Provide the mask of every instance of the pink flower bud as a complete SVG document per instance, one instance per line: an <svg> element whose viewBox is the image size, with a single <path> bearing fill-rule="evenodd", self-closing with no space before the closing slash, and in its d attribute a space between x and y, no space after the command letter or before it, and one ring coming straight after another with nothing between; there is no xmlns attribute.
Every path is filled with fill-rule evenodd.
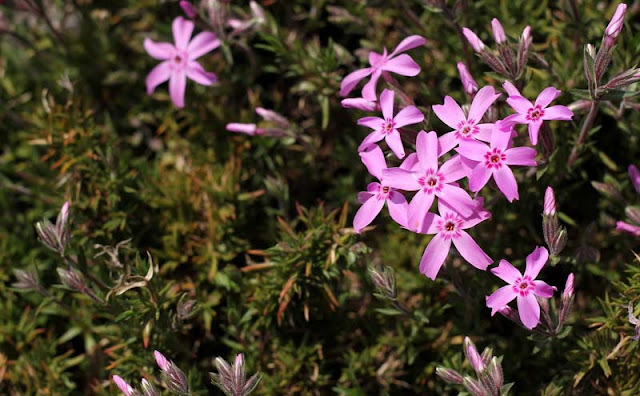
<svg viewBox="0 0 640 396"><path fill-rule="evenodd" d="M628 168L628 173L632 183L636 191L640 194L640 172L636 166L631 164Z"/></svg>
<svg viewBox="0 0 640 396"><path fill-rule="evenodd" d="M620 3L617 8L614 14L605 31L605 36L615 39L618 36L622 29L626 12L627 6L625 3Z"/></svg>
<svg viewBox="0 0 640 396"><path fill-rule="evenodd" d="M574 274L570 273L566 281L565 287L563 293L563 298L566 300L570 299L573 296L574 292Z"/></svg>
<svg viewBox="0 0 640 396"><path fill-rule="evenodd" d="M464 342L464 352L472 367L478 374L484 371L485 367L484 363L482 359L475 346L469 337L465 337Z"/></svg>
<svg viewBox="0 0 640 396"><path fill-rule="evenodd" d="M132 387L118 375L114 375L112 378L113 381L125 396L132 396L136 394L136 390Z"/></svg>
<svg viewBox="0 0 640 396"><path fill-rule="evenodd" d="M267 121L273 122L277 124L283 128L289 127L289 121L283 116L277 112L260 107L257 107L255 110L258 115Z"/></svg>
<svg viewBox="0 0 640 396"><path fill-rule="evenodd" d="M628 223L622 221L618 221L616 224L616 229L633 235L637 237L640 236L640 227L632 225Z"/></svg>
<svg viewBox="0 0 640 396"><path fill-rule="evenodd" d="M491 22L492 29L493 33L496 43L501 44L505 42L506 41L506 37L505 33L501 24L497 18L493 18Z"/></svg>
<svg viewBox="0 0 640 396"><path fill-rule="evenodd" d="M257 128L256 124L232 123L226 124L226 130L233 132L242 133L252 136L264 134L264 129L260 128Z"/></svg>
<svg viewBox="0 0 640 396"><path fill-rule="evenodd" d="M544 198L543 214L548 216L552 216L555 215L556 211L556 206L554 192L552 188L551 187L547 187Z"/></svg>
<svg viewBox="0 0 640 396"><path fill-rule="evenodd" d="M179 4L185 14L188 18L193 19L195 18L197 14L197 10L194 5L190 3L191 2L185 0L181 0Z"/></svg>
<svg viewBox="0 0 640 396"><path fill-rule="evenodd" d="M523 30L521 37L525 47L528 48L530 45L532 41L531 33L531 29L530 26L526 26Z"/></svg>
<svg viewBox="0 0 640 396"><path fill-rule="evenodd" d="M471 96L475 94L478 90L478 85L463 62L457 62L457 66L463 86L466 93Z"/></svg>
<svg viewBox="0 0 640 396"><path fill-rule="evenodd" d="M342 107L347 108L352 108L361 110L366 111L374 111L378 109L378 106L376 102L372 101L362 98L350 98L346 99L343 99L341 102Z"/></svg>
<svg viewBox="0 0 640 396"><path fill-rule="evenodd" d="M159 351L155 350L154 352L154 356L157 363L161 370L166 371L168 367L169 363L165 356L161 353Z"/></svg>
<svg viewBox="0 0 640 396"><path fill-rule="evenodd" d="M463 29L463 33L465 37L468 41L474 51L479 53L483 51L485 46L484 44L473 31L465 27Z"/></svg>

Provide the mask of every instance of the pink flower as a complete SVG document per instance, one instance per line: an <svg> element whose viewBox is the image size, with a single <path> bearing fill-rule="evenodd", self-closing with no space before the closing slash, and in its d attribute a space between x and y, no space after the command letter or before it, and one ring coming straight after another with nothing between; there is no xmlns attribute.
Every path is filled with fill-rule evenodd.
<svg viewBox="0 0 640 396"><path fill-rule="evenodd" d="M118 387L125 396L133 396L137 394L136 390L132 387L118 375L114 375L112 378L113 381Z"/></svg>
<svg viewBox="0 0 640 396"><path fill-rule="evenodd" d="M452 158L439 167L438 162L438 139L436 133L432 131L428 133L422 131L418 134L416 146L418 162L416 171L399 168L384 169L382 174L387 184L392 187L408 191L418 191L411 201L408 212L408 228L412 230L419 230L436 196L445 202L463 216L467 217L472 215L476 205L467 192L453 183L466 175L459 156Z"/></svg>
<svg viewBox="0 0 640 396"><path fill-rule="evenodd" d="M256 124L238 123L230 123L225 126L227 131L242 133L250 136L254 136L264 134L264 128L258 128Z"/></svg>
<svg viewBox="0 0 640 396"><path fill-rule="evenodd" d="M465 91L469 96L473 96L478 90L478 85L467 68L463 62L457 62L457 68Z"/></svg>
<svg viewBox="0 0 640 396"><path fill-rule="evenodd" d="M151 95L157 86L169 80L169 89L171 98L175 106L180 108L184 107L184 100L187 77L200 84L208 86L217 81L215 74L206 72L196 59L218 47L220 43L215 34L208 32L201 32L190 40L194 27L194 23L181 17L177 17L173 22L172 27L175 45L165 42L156 43L147 37L144 42L145 49L150 56L163 61L151 70L146 79L147 93Z"/></svg>
<svg viewBox="0 0 640 396"><path fill-rule="evenodd" d="M156 362L160 368L161 370L166 371L169 366L169 362L163 354L156 350L155 349L154 354L154 355Z"/></svg>
<svg viewBox="0 0 640 396"><path fill-rule="evenodd" d="M474 216L466 219L462 217L451 207L442 200L439 200L438 204L440 215L428 213L419 233L428 234L435 234L424 251L420 264L420 272L434 281L447 256L452 242L462 257L475 267L484 271L493 261L478 245L468 233L464 230L472 227L490 217L490 213L482 209L477 210ZM476 206L481 208L481 201L475 201Z"/></svg>
<svg viewBox="0 0 640 396"><path fill-rule="evenodd" d="M365 117L358 120L358 125L362 125L374 129L363 141L359 147L360 152L372 144L384 139L385 141L398 158L402 159L405 155L405 153L398 129L407 125L419 123L424 120L424 115L414 106L408 106L401 110L394 116L393 112L394 102L394 91L385 89L380 96L380 103L384 119L377 117Z"/></svg>
<svg viewBox="0 0 640 396"><path fill-rule="evenodd" d="M441 137L441 144L444 152L448 152L458 144L462 139L477 139L489 141L493 124L481 124L479 123L487 110L500 95L494 91L494 87L486 86L478 91L472 102L468 117L454 99L446 95L443 105L432 105L433 112L446 124L455 130L445 134Z"/></svg>
<svg viewBox="0 0 640 396"><path fill-rule="evenodd" d="M547 106L560 95L560 91L553 87L548 87L541 92L533 105L529 100L521 96L510 95L507 99L508 104L518 113L509 116L503 121L507 122L511 122L528 125L529 134L530 140L533 145L537 144L539 130L544 120L572 120L573 112L563 105L559 105L548 107ZM505 86L506 91L511 90Z"/></svg>
<svg viewBox="0 0 640 396"><path fill-rule="evenodd" d="M468 41L474 51L479 53L483 51L485 47L484 43L480 40L476 34L468 28L464 27L462 30L465 37Z"/></svg>
<svg viewBox="0 0 640 396"><path fill-rule="evenodd" d="M549 186L545 191L543 209L543 214L547 216L551 216L555 215L556 211L555 197L553 189Z"/></svg>
<svg viewBox="0 0 640 396"><path fill-rule="evenodd" d="M402 194L391 187L383 180L382 173L387 167L383 153L379 146L373 144L360 153L361 158L368 170L370 174L378 179L380 183L373 182L368 185L367 191L358 193L358 199L362 205L354 217L354 229L359 233L377 217L386 202L391 216L401 226L406 227L408 205L406 199Z"/></svg>
<svg viewBox="0 0 640 396"><path fill-rule="evenodd" d="M616 228L617 230L625 232L635 236L638 237L640 236L640 227L621 221L616 222Z"/></svg>
<svg viewBox="0 0 640 396"><path fill-rule="evenodd" d="M371 80L362 88L362 97L371 101L375 101L377 97L376 90L377 82L383 72L393 72L405 76L415 76L420 72L420 68L409 55L401 53L422 45L427 41L422 37L417 35L413 35L402 40L390 55L385 48L382 54L371 51L369 54L369 62L371 67L357 70L347 75L341 83L340 96L347 96L359 82L364 78L371 75Z"/></svg>
<svg viewBox="0 0 640 396"><path fill-rule="evenodd" d="M501 44L505 42L506 42L506 37L505 33L501 24L497 18L493 18L491 22L492 29L494 37L495 40L497 44Z"/></svg>
<svg viewBox="0 0 640 396"><path fill-rule="evenodd" d="M508 165L536 166L535 156L536 152L533 148L525 147L508 148L511 138L511 132L496 127L492 133L490 146L475 140L467 139L462 141L456 151L466 159L477 162L469 178L469 189L475 193L484 187L490 178L493 177L498 187L510 202L519 198L517 182L513 173Z"/></svg>
<svg viewBox="0 0 640 396"><path fill-rule="evenodd" d="M617 7L615 12L605 31L605 36L609 37L613 39L617 38L623 27L625 15L626 14L627 6L625 3L620 3Z"/></svg>
<svg viewBox="0 0 640 396"><path fill-rule="evenodd" d="M184 0L180 0L179 4L185 14L188 18L193 19L195 18L197 14L197 10L193 4L188 1Z"/></svg>
<svg viewBox="0 0 640 396"><path fill-rule="evenodd" d="M631 181L636 191L640 194L640 172L636 166L631 164L628 168L628 173Z"/></svg>
<svg viewBox="0 0 640 396"><path fill-rule="evenodd" d="M552 297L555 288L542 281L535 279L548 260L548 251L542 247L536 247L533 252L526 257L526 268L524 276L518 270L505 260L501 260L498 267L491 270L491 272L509 284L502 287L486 298L487 307L492 308L492 316L502 308L514 299L516 299L520 318L524 326L530 329L536 327L540 319L540 307L536 297L548 298Z"/></svg>

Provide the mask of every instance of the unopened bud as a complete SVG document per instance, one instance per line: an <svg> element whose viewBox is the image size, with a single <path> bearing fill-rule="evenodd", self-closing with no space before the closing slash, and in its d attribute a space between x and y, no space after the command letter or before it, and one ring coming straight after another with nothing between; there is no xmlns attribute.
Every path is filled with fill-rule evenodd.
<svg viewBox="0 0 640 396"><path fill-rule="evenodd" d="M235 123L230 123L226 125L226 130L233 132L241 133L246 134L252 136L259 135L260 129L255 124Z"/></svg>
<svg viewBox="0 0 640 396"><path fill-rule="evenodd" d="M471 378L467 376L463 380L463 384L472 396L489 396L490 394L488 390L478 381Z"/></svg>
<svg viewBox="0 0 640 396"><path fill-rule="evenodd" d="M562 251L566 245L567 241L567 230L562 226L551 242L548 246L550 252L552 256L558 256Z"/></svg>
<svg viewBox="0 0 640 396"><path fill-rule="evenodd" d="M143 396L160 396L160 395L150 382L146 379L142 379L141 384L142 392Z"/></svg>
<svg viewBox="0 0 640 396"><path fill-rule="evenodd" d="M631 181L636 191L636 192L640 194L640 172L636 166L631 164L628 168L628 173Z"/></svg>
<svg viewBox="0 0 640 396"><path fill-rule="evenodd" d="M193 4L188 1L184 0L181 0L179 4L185 14L188 18L193 19L195 18L197 14L197 10Z"/></svg>
<svg viewBox="0 0 640 396"><path fill-rule="evenodd" d="M474 51L479 53L483 51L485 47L484 43L480 40L476 34L468 28L464 27L462 30L465 37Z"/></svg>
<svg viewBox="0 0 640 396"><path fill-rule="evenodd" d="M573 296L574 292L574 274L570 273L566 281L565 286L563 293L563 299L567 300L571 298Z"/></svg>
<svg viewBox="0 0 640 396"><path fill-rule="evenodd" d="M607 183L592 181L591 183L592 185L597 191L610 198L617 199L621 198L620 197L620 193L617 188L609 183Z"/></svg>
<svg viewBox="0 0 640 396"><path fill-rule="evenodd" d="M544 200L543 214L548 216L552 216L556 214L556 208L555 197L553 189L549 186L545 191Z"/></svg>
<svg viewBox="0 0 640 396"><path fill-rule="evenodd" d="M396 300L397 295L396 291L395 276L393 269L390 267L385 266L381 268L376 268L370 265L369 269L369 273L373 283L381 294L387 298L391 300Z"/></svg>
<svg viewBox="0 0 640 396"><path fill-rule="evenodd" d="M492 348L486 346L481 355L482 360L485 366L487 366L490 362L493 356L493 353Z"/></svg>
<svg viewBox="0 0 640 396"><path fill-rule="evenodd" d="M465 337L463 345L464 354L474 370L478 373L484 372L485 366L482 358L478 352L474 344L469 337Z"/></svg>
<svg viewBox="0 0 640 396"><path fill-rule="evenodd" d="M638 224L640 224L640 206L629 206L625 208L625 213L629 219Z"/></svg>
<svg viewBox="0 0 640 396"><path fill-rule="evenodd" d="M529 53L532 41L531 32L530 26L526 26L522 32L518 47L517 54L517 77L519 77L524 71L528 61L529 57Z"/></svg>
<svg viewBox="0 0 640 396"><path fill-rule="evenodd" d="M247 380L245 373L244 359L242 354L237 354L233 365L229 365L225 360L219 357L213 361L218 371L217 373L210 373L212 383L220 388L226 395L235 396L246 396L256 388L262 376L258 372Z"/></svg>
<svg viewBox="0 0 640 396"><path fill-rule="evenodd" d="M497 44L501 44L505 42L506 42L506 36L502 26L498 19L494 18L493 18L491 22L492 31L493 31L494 38Z"/></svg>
<svg viewBox="0 0 640 396"><path fill-rule="evenodd" d="M623 27L625 15L626 14L627 6L625 3L620 3L617 8L605 31L605 36L610 37L614 39L617 38Z"/></svg>
<svg viewBox="0 0 640 396"><path fill-rule="evenodd" d="M622 231L628 233L637 237L640 236L640 227L621 221L616 222L616 229L620 231Z"/></svg>
<svg viewBox="0 0 640 396"><path fill-rule="evenodd" d="M125 396L138 396L139 392L132 387L118 375L113 375L112 380L124 395Z"/></svg>
<svg viewBox="0 0 640 396"><path fill-rule="evenodd" d="M68 224L70 202L65 202L58 215L55 225L48 220L44 220L36 223L36 228L41 244L63 256L65 250L70 238L70 234Z"/></svg>
<svg viewBox="0 0 640 396"><path fill-rule="evenodd" d="M71 268L67 269L61 268L57 268L57 271L62 283L66 286L70 288L80 292L86 295L95 301L99 302L100 300L95 294L88 286L83 276L77 271Z"/></svg>
<svg viewBox="0 0 640 396"><path fill-rule="evenodd" d="M504 64L494 55L487 51L481 52L481 57L483 61L497 73L503 75L508 75L507 70ZM508 76L511 77L513 76Z"/></svg>
<svg viewBox="0 0 640 396"><path fill-rule="evenodd" d="M609 80L603 87L605 89L619 89L635 83L640 81L640 69L636 68L632 68L616 75Z"/></svg>
<svg viewBox="0 0 640 396"><path fill-rule="evenodd" d="M37 276L34 272L21 270L22 269L14 269L14 273L18 281L18 282L12 284L12 287L22 290L38 290L42 289Z"/></svg>
<svg viewBox="0 0 640 396"><path fill-rule="evenodd" d="M194 313L194 309L196 302L195 300L182 300L177 303L176 309L178 320L182 321L187 319L191 317Z"/></svg>
<svg viewBox="0 0 640 396"><path fill-rule="evenodd" d="M454 370L448 368L438 367L436 369L436 374L445 381L449 383L456 384L462 384L464 380L460 374Z"/></svg>
<svg viewBox="0 0 640 396"><path fill-rule="evenodd" d="M256 107L256 113L265 120L272 122L283 128L288 128L290 125L289 121L283 116L277 112L260 107Z"/></svg>
<svg viewBox="0 0 640 396"><path fill-rule="evenodd" d="M612 46L609 47L605 45L601 46L596 55L595 62L595 81L597 86L600 82L602 77L606 71L611 60L612 56Z"/></svg>
<svg viewBox="0 0 640 396"><path fill-rule="evenodd" d="M502 386L504 381L504 376L502 368L500 363L497 357L493 357L488 367L488 373L491 377L496 386L498 391Z"/></svg>
<svg viewBox="0 0 640 396"><path fill-rule="evenodd" d="M350 98L346 99L343 99L341 102L342 107L347 108L352 108L361 110L366 111L373 111L380 110L379 106L376 102L372 101L362 98Z"/></svg>
<svg viewBox="0 0 640 396"><path fill-rule="evenodd" d="M478 85L463 62L458 62L457 67L463 87L465 91L469 96L473 96L478 90Z"/></svg>
<svg viewBox="0 0 640 396"><path fill-rule="evenodd" d="M257 2L252 0L249 4L251 11L252 16L255 21L259 24L262 24L266 22L266 15L263 9Z"/></svg>

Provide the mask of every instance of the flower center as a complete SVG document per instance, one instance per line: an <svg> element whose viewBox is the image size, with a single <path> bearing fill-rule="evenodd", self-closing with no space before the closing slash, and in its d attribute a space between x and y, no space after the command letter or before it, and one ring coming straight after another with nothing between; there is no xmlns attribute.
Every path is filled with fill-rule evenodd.
<svg viewBox="0 0 640 396"><path fill-rule="evenodd" d="M387 134L387 135L391 133L393 131L395 124L393 120L393 119L389 120L385 120L385 122L383 125L383 133Z"/></svg>
<svg viewBox="0 0 640 396"><path fill-rule="evenodd" d="M539 105L537 105L532 108L530 108L527 112L526 119L530 121L536 121L540 119L545 113L543 108Z"/></svg>
<svg viewBox="0 0 640 396"><path fill-rule="evenodd" d="M474 134L475 135L479 133L479 129L476 124L475 120L469 119L459 123L456 130L456 138L474 138Z"/></svg>
<svg viewBox="0 0 640 396"><path fill-rule="evenodd" d="M418 183L422 186L425 192L429 194L433 194L435 192L441 192L444 182L444 177L441 172L437 172L433 169L429 169L425 174L425 176L423 176L418 179Z"/></svg>
<svg viewBox="0 0 640 396"><path fill-rule="evenodd" d="M491 151L486 152L484 156L485 160L485 165L489 168L498 168L502 167L503 163L506 159L506 155L500 150L494 147Z"/></svg>
<svg viewBox="0 0 640 396"><path fill-rule="evenodd" d="M383 188L382 186L382 191L384 194L388 194L390 190L390 187L386 186L384 186Z"/></svg>
<svg viewBox="0 0 640 396"><path fill-rule="evenodd" d="M525 297L531 292L535 291L535 285L533 281L530 276L525 276L517 279L513 285L513 291L519 295Z"/></svg>
<svg viewBox="0 0 640 396"><path fill-rule="evenodd" d="M440 232L445 239L457 238L460 236L460 230L462 226L463 222L461 218L457 214L453 213L444 213L443 219L439 220L437 227L439 234Z"/></svg>
<svg viewBox="0 0 640 396"><path fill-rule="evenodd" d="M174 62L177 64L181 64L182 60L182 57L180 55L176 55L174 58Z"/></svg>

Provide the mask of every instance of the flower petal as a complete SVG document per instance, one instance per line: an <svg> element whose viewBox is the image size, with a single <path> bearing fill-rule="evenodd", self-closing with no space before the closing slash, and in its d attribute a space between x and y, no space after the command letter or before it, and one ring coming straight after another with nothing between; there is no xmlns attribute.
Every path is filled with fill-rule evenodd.
<svg viewBox="0 0 640 396"><path fill-rule="evenodd" d="M397 191L390 191L388 198L386 201L390 215L394 221L403 227L407 227L408 211L408 204L404 195Z"/></svg>
<svg viewBox="0 0 640 396"><path fill-rule="evenodd" d="M436 234L427 246L421 259L420 266L420 272L434 281L447 256L450 250L451 240L443 238L441 234Z"/></svg>
<svg viewBox="0 0 640 396"><path fill-rule="evenodd" d="M180 16L175 18L172 24L172 28L175 45L176 48L180 50L186 50L188 46L194 27L194 23Z"/></svg>
<svg viewBox="0 0 640 396"><path fill-rule="evenodd" d="M345 96L349 94L353 89L362 79L371 74L372 70L371 68L366 68L357 70L349 74L342 80L341 85L340 92L340 96Z"/></svg>
<svg viewBox="0 0 640 396"><path fill-rule="evenodd" d="M535 160L535 157L537 153L535 149L528 147L515 147L505 151L506 159L505 163L509 165L530 166L536 166L537 164Z"/></svg>
<svg viewBox="0 0 640 396"><path fill-rule="evenodd" d="M383 118L371 116L369 117L365 117L358 119L357 124L359 125L368 127L375 130L381 130L383 127L385 122Z"/></svg>
<svg viewBox="0 0 640 396"><path fill-rule="evenodd" d="M398 54L406 51L423 45L426 43L426 39L424 37L417 35L411 35L402 40L396 47L390 55L392 57Z"/></svg>
<svg viewBox="0 0 640 396"><path fill-rule="evenodd" d="M394 91L388 89L384 89L380 96L380 101L382 113L385 120L392 120L394 114L393 110L394 102Z"/></svg>
<svg viewBox="0 0 640 396"><path fill-rule="evenodd" d="M471 215L475 207L475 204L473 200L466 191L459 187L449 184L444 184L441 192L436 192L436 195L443 200L458 213L465 218Z"/></svg>
<svg viewBox="0 0 640 396"><path fill-rule="evenodd" d="M412 191L419 190L421 187L418 182L418 178L416 172L409 171L399 168L391 168L382 170L382 177L385 181L385 184L394 188L408 191Z"/></svg>
<svg viewBox="0 0 640 396"><path fill-rule="evenodd" d="M187 49L188 55L189 60L194 60L220 46L221 42L214 33L210 32L201 32L194 37L188 45Z"/></svg>
<svg viewBox="0 0 640 396"><path fill-rule="evenodd" d="M361 92L363 98L372 101L377 101L377 95L376 91L377 83L381 75L381 70L374 70L371 75L370 80L366 83Z"/></svg>
<svg viewBox="0 0 640 396"><path fill-rule="evenodd" d="M508 166L501 166L500 168L494 169L493 174L494 179L497 185L500 190L505 196L509 202L519 199L518 188L516 180L514 174Z"/></svg>
<svg viewBox="0 0 640 396"><path fill-rule="evenodd" d="M424 120L424 115L414 106L407 106L398 112L398 113L394 118L394 123L396 128L400 128L409 125L420 123Z"/></svg>
<svg viewBox="0 0 640 396"><path fill-rule="evenodd" d="M206 72L202 66L198 62L192 61L188 64L186 72L187 77L196 82L202 85L208 86L218 81L217 77L214 73Z"/></svg>
<svg viewBox="0 0 640 396"><path fill-rule="evenodd" d="M487 183L491 177L493 172L483 163L478 163L473 169L469 178L469 189L473 192L477 192L481 190Z"/></svg>
<svg viewBox="0 0 640 396"><path fill-rule="evenodd" d="M146 51L149 55L155 59L162 60L166 60L172 57L175 52L175 48L172 44L165 42L156 42L146 37L143 44Z"/></svg>
<svg viewBox="0 0 640 396"><path fill-rule="evenodd" d="M408 54L402 54L388 60L381 66L381 70L392 72L400 75L407 76L416 76L421 70L419 66Z"/></svg>
<svg viewBox="0 0 640 396"><path fill-rule="evenodd" d="M514 284L517 279L522 277L522 274L511 264L507 260L502 259L499 263L498 267L492 268L491 271L492 273L501 279L510 284Z"/></svg>
<svg viewBox="0 0 640 396"><path fill-rule="evenodd" d="M533 293L538 296L545 298L551 298L556 288L549 285L546 282L538 280L533 281L535 285L535 289Z"/></svg>
<svg viewBox="0 0 640 396"><path fill-rule="evenodd" d="M484 156L490 149L487 145L476 140L470 139L463 139L455 150L457 152L462 156L466 158L470 159L474 161L484 161Z"/></svg>
<svg viewBox="0 0 640 396"><path fill-rule="evenodd" d="M529 276L533 279L535 279L548 260L549 256L547 249L543 247L536 247L533 252L526 257L526 263L525 276Z"/></svg>
<svg viewBox="0 0 640 396"><path fill-rule="evenodd" d="M556 105L544 109L544 114L542 118L544 120L571 120L573 116L573 112L567 107L562 105Z"/></svg>
<svg viewBox="0 0 640 396"><path fill-rule="evenodd" d="M455 147L458 143L458 140L456 136L457 132L453 131L445 134L439 137L438 142L439 148L438 146L439 157L445 154Z"/></svg>
<svg viewBox="0 0 640 396"><path fill-rule="evenodd" d="M401 169L409 171L418 171L419 169L419 160L417 154L418 153L411 153L406 157L402 163L401 162L400 169Z"/></svg>
<svg viewBox="0 0 640 396"><path fill-rule="evenodd" d="M186 85L186 74L183 72L174 72L171 76L169 82L169 88L170 96L173 102L176 107L180 108L184 107L184 101Z"/></svg>
<svg viewBox="0 0 640 396"><path fill-rule="evenodd" d="M387 168L387 167L384 155L382 151L378 145L372 144L367 147L359 153L361 160L371 175L382 181L382 171Z"/></svg>
<svg viewBox="0 0 640 396"><path fill-rule="evenodd" d="M171 76L171 70L169 62L165 61L155 66L147 76L146 79L147 94L151 95L157 86L163 83L168 80Z"/></svg>
<svg viewBox="0 0 640 396"><path fill-rule="evenodd" d="M538 140L538 133L543 121L541 120L537 120L539 121L531 121L528 126L529 135L531 144L536 145Z"/></svg>
<svg viewBox="0 0 640 396"><path fill-rule="evenodd" d="M546 107L561 94L561 91L556 89L555 87L547 87L539 94L535 102L535 105L539 105L544 108Z"/></svg>
<svg viewBox="0 0 640 396"><path fill-rule="evenodd" d="M357 212L354 218L353 225L354 229L359 233L377 217L385 203L385 200L380 198L377 196L372 196L371 198L364 202Z"/></svg>
<svg viewBox="0 0 640 396"><path fill-rule="evenodd" d="M374 195L373 193L366 191L361 191L363 192L358 192L357 196L358 202L360 202L362 204L365 202Z"/></svg>
<svg viewBox="0 0 640 396"><path fill-rule="evenodd" d="M382 131L378 130L375 130L368 135L367 135L358 148L358 151L362 151L369 147L370 145L378 142L384 139L385 135Z"/></svg>
<svg viewBox="0 0 640 396"><path fill-rule="evenodd" d="M432 108L433 111L440 120L453 129L457 129L459 124L464 121L467 121L463 111L454 99L449 96L446 96L443 105L433 105Z"/></svg>
<svg viewBox="0 0 640 396"><path fill-rule="evenodd" d="M494 127L491 134L490 143L490 148L496 148L502 151L506 150L511 140L511 130L506 131L501 129L497 127Z"/></svg>
<svg viewBox="0 0 640 396"><path fill-rule="evenodd" d="M508 285L500 288L486 298L486 306L492 309L491 316L495 315L495 313L514 299L516 298L516 294L513 290L512 286Z"/></svg>
<svg viewBox="0 0 640 396"><path fill-rule="evenodd" d="M468 120L472 120L476 123L479 123L482 118L487 110L500 95L499 93L495 93L494 87L490 86L485 86L477 92L473 100L469 111Z"/></svg>
<svg viewBox="0 0 640 396"><path fill-rule="evenodd" d="M484 271L493 261L480 247L470 235L465 231L459 231L460 233L459 237L453 239L453 243L460 254L465 260L475 267Z"/></svg>
<svg viewBox="0 0 640 396"><path fill-rule="evenodd" d="M398 131L394 129L386 136L385 141L389 147L399 159L404 158L405 152L400 135Z"/></svg>
<svg viewBox="0 0 640 396"><path fill-rule="evenodd" d="M517 296L517 304L520 318L524 326L528 328L528 329L532 329L537 326L540 320L540 307L533 293L530 293L526 296Z"/></svg>
<svg viewBox="0 0 640 396"><path fill-rule="evenodd" d="M416 231L422 234L435 234L439 233L438 226L439 221L442 221L442 217L430 212L428 212L423 221L421 227Z"/></svg>
<svg viewBox="0 0 640 396"><path fill-rule="evenodd" d="M408 216L408 221L407 228L413 231L421 230L428 212L433 203L434 195L424 192L424 190L419 190L414 196L409 205Z"/></svg>
<svg viewBox="0 0 640 396"><path fill-rule="evenodd" d="M523 114L527 114L529 109L533 108L533 104L528 100L523 97L519 96L509 96L506 100L509 105L518 113Z"/></svg>
<svg viewBox="0 0 640 396"><path fill-rule="evenodd" d="M462 161L462 157L459 155L455 155L439 167L439 171L443 174L445 183L450 183L466 177L467 171L465 167L463 167Z"/></svg>
<svg viewBox="0 0 640 396"><path fill-rule="evenodd" d="M438 139L436 133L432 131L428 133L421 131L418 135L416 141L416 149L419 161L420 169L424 172L430 169L434 171L438 169Z"/></svg>

